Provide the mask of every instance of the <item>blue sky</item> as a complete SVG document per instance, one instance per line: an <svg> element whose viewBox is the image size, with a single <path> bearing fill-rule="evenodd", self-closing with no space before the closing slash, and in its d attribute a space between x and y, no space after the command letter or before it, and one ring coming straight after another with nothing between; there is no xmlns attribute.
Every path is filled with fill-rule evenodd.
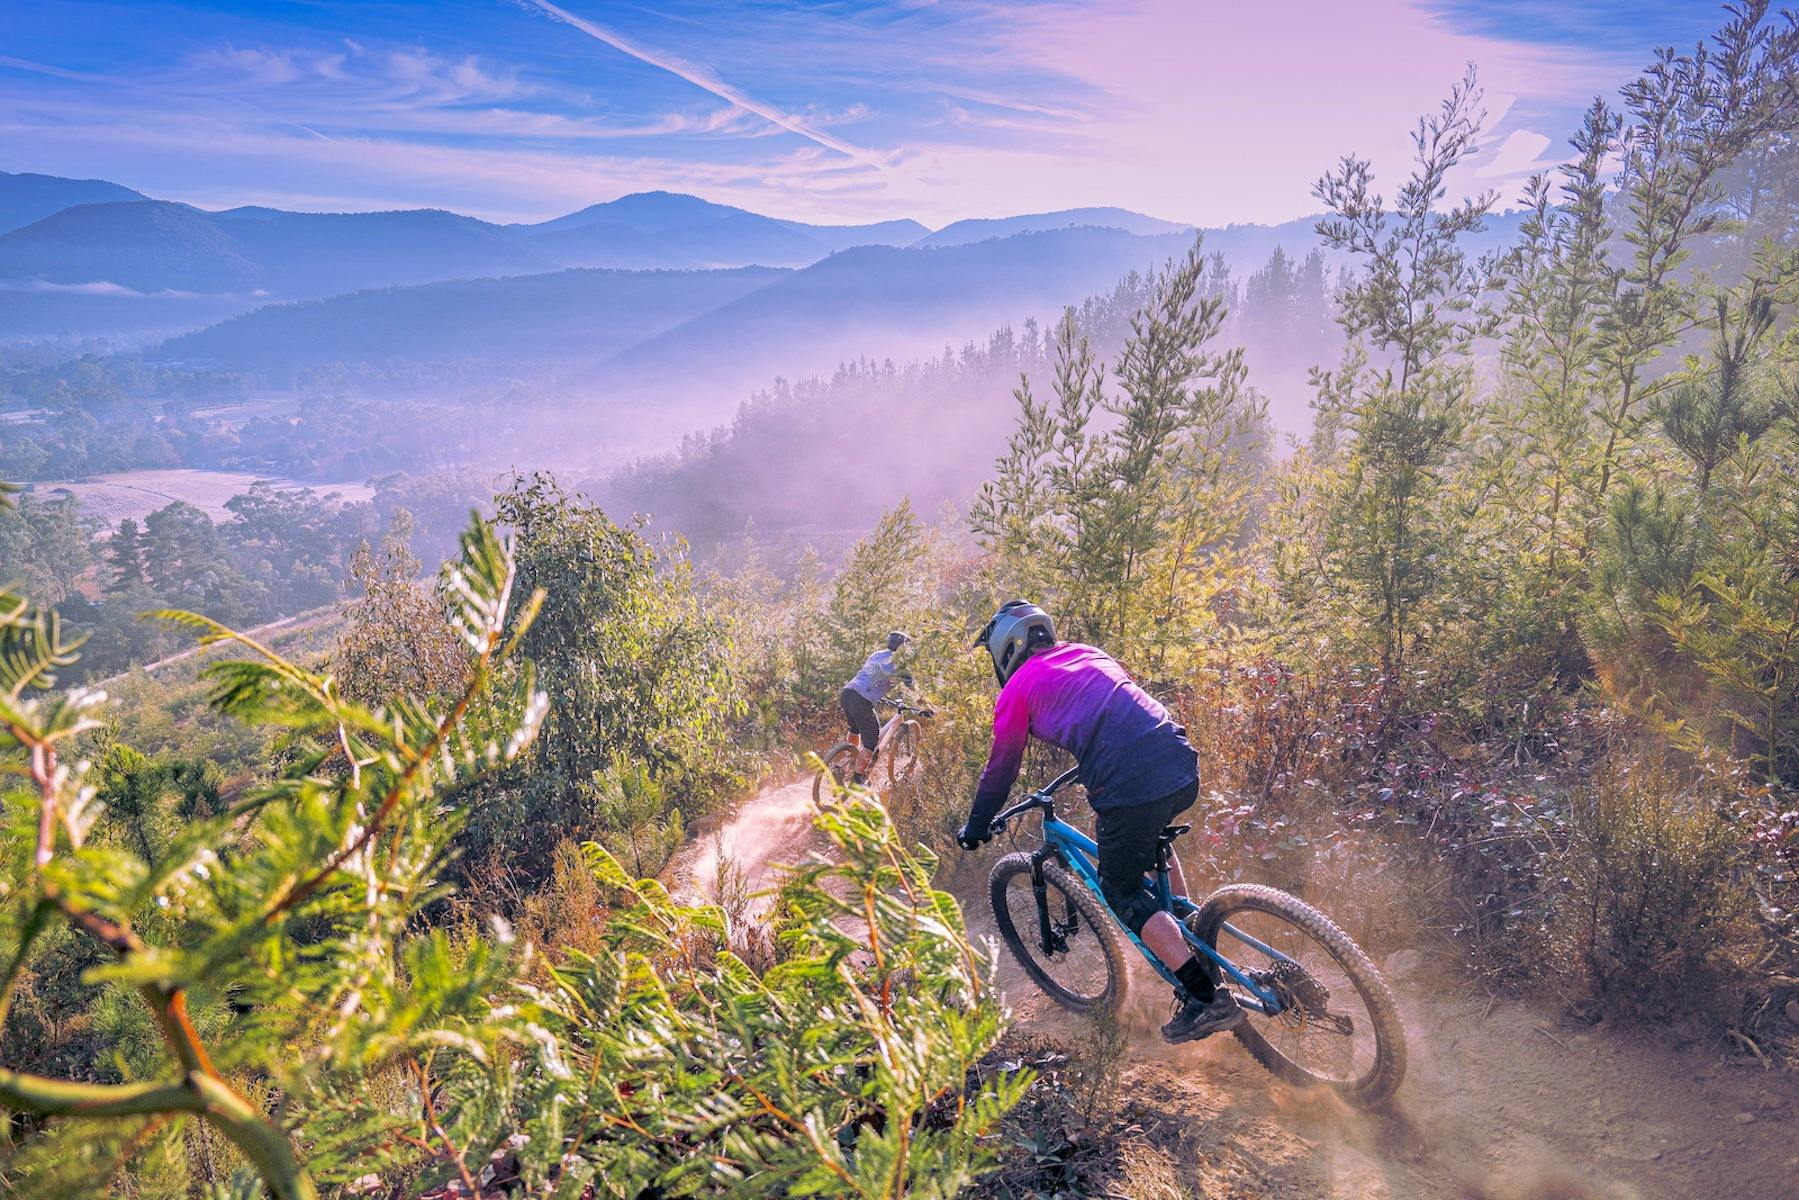
<svg viewBox="0 0 1799 1200"><path fill-rule="evenodd" d="M1290 219L1314 210L1309 185L1343 152L1367 154L1387 180L1403 169L1409 128L1472 60L1480 65L1491 120L1481 155L1461 184L1513 197L1524 174L1555 161L1590 96L1613 93L1663 43L1691 44L1722 20L1711 3L1603 3L1596 0L1130 0L1123 2L956 0L630 4L590 0L467 0L428 4L364 0L290 0L284 3L18 2L0 6L0 169L109 178L155 195L215 208L247 203L316 210L441 206L497 220L537 220L632 191L665 187L800 220L863 221L912 216L934 226L959 218L1109 203L1203 224Z"/></svg>

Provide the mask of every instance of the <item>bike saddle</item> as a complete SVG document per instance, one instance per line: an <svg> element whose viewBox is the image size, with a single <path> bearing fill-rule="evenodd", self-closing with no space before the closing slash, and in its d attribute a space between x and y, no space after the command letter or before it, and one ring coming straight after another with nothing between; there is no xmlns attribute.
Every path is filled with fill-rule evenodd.
<svg viewBox="0 0 1799 1200"><path fill-rule="evenodd" d="M1192 827L1188 824L1167 826L1158 836L1158 841L1165 845L1171 845L1174 840L1190 831Z"/></svg>

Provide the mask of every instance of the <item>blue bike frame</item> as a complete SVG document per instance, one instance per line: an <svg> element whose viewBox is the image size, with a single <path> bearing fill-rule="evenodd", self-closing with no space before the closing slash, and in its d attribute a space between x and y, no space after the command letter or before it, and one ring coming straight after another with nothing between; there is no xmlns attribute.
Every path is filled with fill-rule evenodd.
<svg viewBox="0 0 1799 1200"><path fill-rule="evenodd" d="M1053 794L1074 780L1076 773L1072 770L994 818L993 829L999 832L1011 818L1037 808L1045 810L1042 823L1044 847L1036 853L1054 856L1068 868L1111 914L1114 922L1156 972L1171 985L1180 986L1174 974L1142 940L1121 921L1106 901L1097 876L1097 844L1077 828L1061 820L1054 814ZM1272 1017L1285 1009L1277 994L1255 982L1234 963L1191 932L1183 920L1199 907L1185 896L1173 894L1167 869L1143 876L1144 889L1152 896L1158 909L1173 917L1182 935L1196 953L1205 955L1241 989L1240 1003ZM1272 959L1290 961L1289 957L1226 922L1222 930Z"/></svg>

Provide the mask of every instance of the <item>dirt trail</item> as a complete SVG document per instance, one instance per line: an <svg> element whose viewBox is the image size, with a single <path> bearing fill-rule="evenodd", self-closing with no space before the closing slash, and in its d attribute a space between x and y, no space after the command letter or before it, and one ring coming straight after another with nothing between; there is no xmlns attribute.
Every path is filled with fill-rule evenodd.
<svg viewBox="0 0 1799 1200"><path fill-rule="evenodd" d="M296 631L317 625L337 614L340 610L335 604L300 612L242 631L244 636L268 643L272 634L291 630ZM102 685L121 679L136 671L152 674L168 666L191 659L210 650L210 646L197 644L158 660L138 665L100 681Z"/></svg>
<svg viewBox="0 0 1799 1200"><path fill-rule="evenodd" d="M779 882L779 867L802 862L826 841L813 827L812 779L808 778L767 787L723 820L700 827L663 872L662 880L678 898L716 902L721 900L720 865L742 872L741 883L753 893ZM751 900L749 913L758 914L767 908L767 896Z"/></svg>
<svg viewBox="0 0 1799 1200"><path fill-rule="evenodd" d="M1177 1173L1203 1197L1359 1200L1601 1200L1769 1200L1799 1193L1799 1078L1709 1051L1671 1048L1663 1035L1580 1027L1545 1009L1489 996L1461 977L1438 975L1413 965L1416 955L1394 955L1387 969L1405 1019L1410 1055L1408 1075L1391 1113L1372 1115L1277 1082L1227 1036L1176 1049L1162 1044L1154 1030L1166 1016L1162 986L1144 968L1132 979L1124 1116L1172 1156ZM679 855L664 878L678 894L715 899L721 850L752 890L777 881L779 865L801 861L822 843L811 826L810 780L767 788ZM1020 1029L1079 1045L1092 1032L1037 991L1002 951L1001 979ZM991 933L991 915L972 905L967 914L975 934Z"/></svg>

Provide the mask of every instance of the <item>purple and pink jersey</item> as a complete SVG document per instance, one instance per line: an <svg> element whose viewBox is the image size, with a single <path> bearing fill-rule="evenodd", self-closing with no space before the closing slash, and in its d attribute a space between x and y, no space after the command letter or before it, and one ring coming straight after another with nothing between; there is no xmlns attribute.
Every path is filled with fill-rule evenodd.
<svg viewBox="0 0 1799 1200"><path fill-rule="evenodd" d="M1114 659L1096 647L1064 642L1027 659L1002 688L996 700L992 751L980 779L970 823L982 829L1003 804L1018 774L1027 744L1032 735L1061 747L1076 757L1081 782L1094 809L1121 808L1161 799L1198 779L1197 756L1182 727L1174 722L1166 708L1140 688Z"/></svg>

